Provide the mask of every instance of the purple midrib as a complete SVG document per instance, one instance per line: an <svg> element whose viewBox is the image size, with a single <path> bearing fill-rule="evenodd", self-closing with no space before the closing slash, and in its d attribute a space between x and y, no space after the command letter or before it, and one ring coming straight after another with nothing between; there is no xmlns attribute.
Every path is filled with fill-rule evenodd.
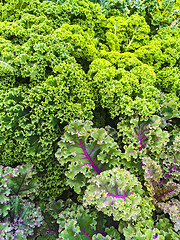
<svg viewBox="0 0 180 240"><path fill-rule="evenodd" d="M93 161L91 159L84 147L80 138L77 136L80 143L82 149L86 157L89 161L91 165L97 173L99 175L101 173L95 165Z"/></svg>

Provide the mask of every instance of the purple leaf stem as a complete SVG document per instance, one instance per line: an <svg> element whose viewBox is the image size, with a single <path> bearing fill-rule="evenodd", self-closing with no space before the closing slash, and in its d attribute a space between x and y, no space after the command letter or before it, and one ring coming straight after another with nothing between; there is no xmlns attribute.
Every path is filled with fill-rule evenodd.
<svg viewBox="0 0 180 240"><path fill-rule="evenodd" d="M84 232L85 230L84 220L83 222Z"/></svg>
<svg viewBox="0 0 180 240"><path fill-rule="evenodd" d="M105 164L105 163L104 162L100 169L100 171L101 173L103 168ZM106 155L104 159L105 162L107 155L107 154ZM98 165L99 165L99 164L98 163Z"/></svg>
<svg viewBox="0 0 180 240"><path fill-rule="evenodd" d="M114 198L123 198L121 199L130 198L127 196L126 195L124 190L123 193L125 195L120 195L120 191L118 196L117 188L117 184L115 184L116 191L116 195L112 194L112 190L111 188L111 192L110 194L105 184L101 182L104 186L105 188L108 193L106 197L103 202L103 204L106 200L108 196L110 196Z"/></svg>
<svg viewBox="0 0 180 240"><path fill-rule="evenodd" d="M151 148L148 152L147 151L145 155L146 155L153 149ZM156 141L161 138L158 138L152 141Z"/></svg>
<svg viewBox="0 0 180 240"><path fill-rule="evenodd" d="M148 152L147 151L145 155L146 155L153 149L151 148Z"/></svg>
<svg viewBox="0 0 180 240"><path fill-rule="evenodd" d="M18 195L21 188L24 182L27 175L27 174L26 172L25 176L22 181L17 192L14 194Z"/></svg>
<svg viewBox="0 0 180 240"><path fill-rule="evenodd" d="M154 237L155 240L158 236L157 232Z"/></svg>
<svg viewBox="0 0 180 240"><path fill-rule="evenodd" d="M117 186L117 182L115 185L116 191L117 196L118 195Z"/></svg>
<svg viewBox="0 0 180 240"><path fill-rule="evenodd" d="M158 138L152 141L156 141L161 138Z"/></svg>
<svg viewBox="0 0 180 240"><path fill-rule="evenodd" d="M106 201L107 197L107 195L103 202L104 203Z"/></svg>
<svg viewBox="0 0 180 240"><path fill-rule="evenodd" d="M118 195L110 194L108 192L107 196L110 196L114 198L123 198L121 199L129 198L129 197L125 195L126 196L121 195ZM124 191L123 190L123 192L124 192ZM107 197L106 196L106 198L107 198Z"/></svg>
<svg viewBox="0 0 180 240"><path fill-rule="evenodd" d="M101 173L104 166L105 163L104 163L101 168L100 171ZM97 165L97 167L98 167L101 162L100 161ZM96 171L94 170L89 174L91 174ZM94 163L94 161L96 157L95 157L93 161Z"/></svg>
<svg viewBox="0 0 180 240"><path fill-rule="evenodd" d="M86 156L86 157L89 161L92 166L99 176L100 172L101 173L95 165L93 161L91 159L84 147L82 143L82 141L79 137L77 134L77 136L78 138L82 149L84 153L85 154L80 153L78 153Z"/></svg>
<svg viewBox="0 0 180 240"><path fill-rule="evenodd" d="M141 149L139 150L142 150L142 147L148 144L148 142L145 143L141 145Z"/></svg>
<svg viewBox="0 0 180 240"><path fill-rule="evenodd" d="M140 144L139 152L140 151L142 150L142 141L141 137L142 133L140 133L140 129L136 126L138 131L138 134L136 134L138 137Z"/></svg>
<svg viewBox="0 0 180 240"><path fill-rule="evenodd" d="M163 180L161 180L159 184L161 185L164 184L165 180L164 178Z"/></svg>
<svg viewBox="0 0 180 240"><path fill-rule="evenodd" d="M85 163L87 164L84 164L77 168L71 171L74 171L86 165L90 165L90 163ZM95 170L94 169L94 171L95 171Z"/></svg>
<svg viewBox="0 0 180 240"><path fill-rule="evenodd" d="M93 238L89 236L86 232L81 229L80 229L85 235L91 239Z"/></svg>
<svg viewBox="0 0 180 240"><path fill-rule="evenodd" d="M93 147L93 148L90 153L89 156L91 155L95 148L97 144L97 142L98 140L97 140ZM98 138L99 139L99 135Z"/></svg>
<svg viewBox="0 0 180 240"><path fill-rule="evenodd" d="M169 170L171 174L172 170L176 170L176 165L175 165Z"/></svg>
<svg viewBox="0 0 180 240"><path fill-rule="evenodd" d="M147 144L149 143L147 142L143 144L142 143L142 147L146 145ZM152 141L156 141L161 138L158 138ZM143 139L142 137L141 141Z"/></svg>
<svg viewBox="0 0 180 240"><path fill-rule="evenodd" d="M147 137L146 134L145 136L140 139L142 140ZM141 132L141 134L142 134L142 133Z"/></svg>
<svg viewBox="0 0 180 240"><path fill-rule="evenodd" d="M147 126L145 129L141 134L141 135L147 130ZM141 129L140 127L139 130Z"/></svg>
<svg viewBox="0 0 180 240"><path fill-rule="evenodd" d="M155 237L152 239L156 239L158 236L157 232L156 234L155 232ZM154 229L153 227L152 230Z"/></svg>
<svg viewBox="0 0 180 240"><path fill-rule="evenodd" d="M174 169L179 172L180 172L180 170L178 169Z"/></svg>
<svg viewBox="0 0 180 240"><path fill-rule="evenodd" d="M54 229L51 229L49 225L45 219L43 219L44 221L47 225L49 229L45 231L50 232L54 231L52 232L58 232Z"/></svg>
<svg viewBox="0 0 180 240"><path fill-rule="evenodd" d="M173 170L178 171L180 171L180 170L176 169L177 165L176 164L171 168L169 168L169 172L172 173ZM169 174L167 174L165 175L163 180L161 180L159 184L161 185L165 182L165 178L166 180L169 176ZM179 161L176 162L175 158L174 161L174 163L179 163L177 162Z"/></svg>
<svg viewBox="0 0 180 240"><path fill-rule="evenodd" d="M98 167L101 162L100 161L97 165L97 167ZM96 158L94 158L93 163L95 159Z"/></svg>
<svg viewBox="0 0 180 240"><path fill-rule="evenodd" d="M103 191L98 187L96 186L101 193Z"/></svg>
<svg viewBox="0 0 180 240"><path fill-rule="evenodd" d="M104 163L101 168L100 171L101 172L105 164L106 163Z"/></svg>

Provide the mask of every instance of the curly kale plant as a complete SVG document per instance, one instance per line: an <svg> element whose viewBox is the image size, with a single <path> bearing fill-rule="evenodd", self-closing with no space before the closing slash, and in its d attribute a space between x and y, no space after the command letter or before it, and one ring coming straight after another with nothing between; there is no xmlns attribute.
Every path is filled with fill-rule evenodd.
<svg viewBox="0 0 180 240"><path fill-rule="evenodd" d="M165 172L166 173L163 180L162 179L161 183L164 183L166 179L172 178L170 179L174 179L172 180L179 182L180 180L180 153L179 149L180 143L180 139L179 130L177 134L176 131L172 131L172 135L174 140L171 143L166 149L166 154L162 155L163 159L162 166L163 164L163 169Z"/></svg>
<svg viewBox="0 0 180 240"><path fill-rule="evenodd" d="M176 183L171 180L170 179L167 183L163 183L166 181L162 178L167 178L166 175L164 177L160 166L161 165L159 165L149 157L145 157L141 160L143 161L143 165L142 168L144 169L144 173L145 185L153 198L155 204L158 204L158 202L165 201L177 195L180 191L180 184Z"/></svg>
<svg viewBox="0 0 180 240"><path fill-rule="evenodd" d="M179 217L180 151L179 122L180 76L179 72L180 60L179 0L164 0L88 0L1 0L0 5L0 94L0 166L0 190L0 239L15 239L32 238L53 240L57 238L59 229L59 238L80 239L126 239L179 239ZM88 209L72 210L69 202L61 202L61 196L63 200L72 197L73 201L83 203ZM32 163L37 171L37 178L42 181L41 188L37 191L38 183L30 165L9 169L4 167L12 167L25 163ZM111 128L92 128L92 122L86 121L93 119L94 127L104 127L109 124L120 131L117 138ZM60 215L59 226L56 221L61 213L65 216L63 222ZM159 214L169 217L170 223ZM37 206L41 206L43 216ZM47 204L47 198L53 201ZM68 215L68 208L73 211ZM164 220L158 222L158 218Z"/></svg>
<svg viewBox="0 0 180 240"><path fill-rule="evenodd" d="M180 229L180 217L179 219L180 210L179 205L180 207L180 201L177 201L179 200L172 198L180 193L180 184L177 183L172 180L169 180L166 184L164 180L168 177L165 175L163 180L161 180L163 177L162 171L160 166L154 161L150 158L146 157L143 158L143 166L142 166L145 171L144 173L145 185L147 188L149 192L149 194L152 198L155 205L156 206L162 209L165 213L169 213L170 217L170 218L174 223L174 227L175 231L179 231ZM166 202L165 201L170 199L170 201Z"/></svg>
<svg viewBox="0 0 180 240"><path fill-rule="evenodd" d="M152 47L158 48L158 45L153 43L152 46L143 46L149 48L138 52L138 50L134 53L124 52L126 53L120 53L116 51L101 50L101 56L93 61L90 65L87 75L91 89L95 93L93 99L97 106L100 106L107 109L110 114L111 118L120 117L124 114L131 117L138 113L141 117L141 119L146 121L155 114L159 114L161 111L165 101L174 102L174 110L179 110L178 98L179 94L179 81L177 68L172 71L173 63L178 67L176 58L172 58L169 51L166 56L164 52L162 62L157 60L157 63L163 66L166 65L172 67L161 70L162 66L157 66L157 71L156 69L154 52L156 53L158 49L152 49ZM152 57L148 60L144 58L149 56L151 50ZM178 45L175 49L174 55L178 57L177 52ZM173 47L176 43L174 37L172 40ZM165 45L170 43L166 43L162 41L165 49ZM160 57L160 53L156 54ZM173 94L166 94L170 92ZM168 58L170 60L166 62ZM166 83L165 79L166 76Z"/></svg>
<svg viewBox="0 0 180 240"><path fill-rule="evenodd" d="M147 220L145 221L141 221L134 225L128 224L128 227L123 229L123 234L124 232L125 239L131 239L136 240L134 239L145 240L143 239L149 240L156 239L161 240L165 240L164 235L161 231L153 226L153 221L151 220Z"/></svg>
<svg viewBox="0 0 180 240"><path fill-rule="evenodd" d="M175 133L173 131L169 133L163 129L172 125L173 124L166 123L168 119L162 120L159 116L154 116L148 121L143 121L141 122L139 118L128 120L122 120L119 124L118 122L119 136L123 136L122 141L124 144L124 148L125 152L121 154L122 158L127 160L123 160L123 165L130 168L130 172L136 173L140 178L146 187L152 199L155 206L170 214L170 217L174 223L174 227L177 232L179 230L178 223L178 208L174 205L173 207L173 202L177 200L173 198L178 195L180 191L179 176L179 135L174 135ZM172 119L172 113L166 113L166 117L170 115ZM170 206L166 201L171 199ZM164 168L165 172L161 170ZM139 164L140 166L136 165Z"/></svg>
<svg viewBox="0 0 180 240"><path fill-rule="evenodd" d="M179 201L176 199L172 199L172 200L165 203L159 203L158 205L164 212L169 214L170 216L171 221L174 223L174 228L176 232L180 231L180 201Z"/></svg>
<svg viewBox="0 0 180 240"><path fill-rule="evenodd" d="M8 212L9 209L10 211L9 200L9 196L11 192L10 188L8 186L8 179L12 178L19 175L17 174L19 174L17 169L12 169L14 168L8 167L4 168L1 164L0 167L0 216L4 217L7 216Z"/></svg>
<svg viewBox="0 0 180 240"><path fill-rule="evenodd" d="M118 239L121 237L120 236L117 230L112 226L108 229L107 226L108 219L100 219L102 216L99 217L97 211L92 209L84 209L82 205L78 205L74 203L72 203L70 207L61 212L58 217L57 222L59 225L59 238L57 239L72 239L77 240L75 239L82 240L91 239L96 240L100 239L109 240ZM99 223L100 222L103 224L99 225Z"/></svg>
<svg viewBox="0 0 180 240"><path fill-rule="evenodd" d="M86 77L84 72L78 64L72 62L68 64L62 63L56 67L57 77L49 76L43 85L39 85L30 89L24 86L16 88L12 88L7 91L1 89L0 100L0 113L1 122L0 129L0 150L1 156L0 163L4 166L11 166L14 164L20 164L29 162L33 163L39 173L39 177L46 173L46 178L42 178L43 185L40 194L42 199L49 197L49 196L56 197L65 189L64 178L63 179L65 169L60 166L54 156L55 151L57 147L56 143L61 133L62 135L62 129L66 122L79 117L82 119L92 119L93 117L92 111L95 106L90 96L90 92L85 85Z"/></svg>
<svg viewBox="0 0 180 240"><path fill-rule="evenodd" d="M34 234L34 228L38 227L42 224L43 218L42 214L39 207L36 208L34 203L30 202L35 196L40 185L37 180L36 176L32 176L36 173L32 169L32 164L26 164L28 165L19 166L13 169L9 167L3 168L5 167L1 166L1 197L0 214L1 226L2 230L0 234L1 239L6 240L7 238L11 240L20 239L26 239L27 236Z"/></svg>
<svg viewBox="0 0 180 240"><path fill-rule="evenodd" d="M113 166L117 166L118 164L120 151L117 144L112 137L109 136L107 131L104 129L93 128L92 126L93 122L89 121L75 120L65 127L65 132L58 144L60 147L56 153L56 156L60 164L63 165L68 164L68 171L64 174L68 177L67 182L77 193L81 193L81 188L86 185L88 179L100 174L103 171Z"/></svg>
<svg viewBox="0 0 180 240"><path fill-rule="evenodd" d="M9 226L9 224L7 223L0 223L0 236L2 240L25 240L27 239L24 234L23 230L15 230L14 232L14 228Z"/></svg>
<svg viewBox="0 0 180 240"><path fill-rule="evenodd" d="M10 209L8 216L4 219L1 221L9 226L10 226L11 230L7 231L11 234L11 238L10 239L15 240L19 232L21 232L22 236L26 239L27 236L33 236L34 234L34 228L36 227L40 227L42 223L43 219L41 211L39 207L35 208L35 204L22 199L17 196L12 196L14 197L10 197ZM3 234L3 233L4 232L0 233Z"/></svg>
<svg viewBox="0 0 180 240"><path fill-rule="evenodd" d="M66 172L67 182L77 193L81 193L81 186L85 189L82 197L83 207L92 206L94 207L105 216L112 217L114 221L121 221L125 223L135 224L139 221L149 220L152 224L152 228L148 227L142 228L140 233L136 232L138 237L143 236L151 239L153 236L163 240L164 233L159 228L155 229L153 222L153 213L155 207L167 212L168 206L172 206L168 212L174 225L175 232L179 230L178 224L178 203L174 198L180 191L180 185L172 180L169 180L169 176L162 171L161 166L163 166L161 159L163 155L163 151L167 151L169 142L170 136L164 128L172 124L167 123L167 119L164 120L156 115L147 121L140 121L139 117L128 121L123 120L118 124L119 136L123 136L122 140L125 153L121 153L117 143L119 141L110 127L105 129L92 128L92 122L88 121L75 120L65 127L65 133L61 138L56 156L61 164L68 164L68 171ZM63 234L75 234L77 220L75 221L70 221L67 227L66 231L62 231ZM179 157L178 148L179 139L177 135L169 149L169 156L173 151L174 146L174 153ZM178 170L176 165L169 169L169 173ZM166 115L162 110L164 116L172 118L172 113ZM119 226L119 232L125 234ZM133 166L139 166L135 171ZM172 202L165 202L170 199ZM77 231L82 235L82 231ZM125 169L128 166L129 171ZM172 203L176 203L173 207ZM131 155L128 151L131 150ZM140 178L141 182L137 179ZM131 231L129 227L128 231Z"/></svg>
<svg viewBox="0 0 180 240"><path fill-rule="evenodd" d="M122 136L123 138L122 143L123 141L125 153L122 154L123 157L127 159L127 161L130 161L132 157L134 160L138 158L137 157L139 154L140 156L147 155L149 152L158 154L162 151L169 140L169 135L167 131L163 131L161 128L162 121L160 117L155 115L148 121L141 121L140 117L133 118L119 122L117 127L119 131L118 136Z"/></svg>
<svg viewBox="0 0 180 240"><path fill-rule="evenodd" d="M167 240L179 240L179 236L173 229L172 224L169 223L169 220L162 215L158 215L159 220L158 218L154 223L152 219L148 220L142 220L135 224L127 223L129 224L122 229L124 230L122 230L125 237L125 239L130 239L134 240L138 239L143 240L145 239L150 240L156 239L163 240L169 239Z"/></svg>
<svg viewBox="0 0 180 240"><path fill-rule="evenodd" d="M142 168L143 164L142 158L146 156L151 156L154 160L155 156L162 156L165 151L167 144L169 140L169 133L162 128L162 124L166 124L166 121L163 120L158 116L155 115L147 121L141 121L141 118L137 116L133 118L129 119L122 119L117 125L118 131L119 129L118 135L122 140L123 151L121 155L121 161L122 165L128 169L132 173L136 173L139 178L139 180L143 181L143 172ZM157 157L156 160L158 163L161 160Z"/></svg>
<svg viewBox="0 0 180 240"><path fill-rule="evenodd" d="M160 28L164 26L170 25L174 18L173 13L176 12L172 10L174 10L174 6L175 0L154 0L150 1L146 0L89 0L95 3L99 3L101 7L103 13L107 16L113 16L126 15L130 16L134 14L137 14L144 17L151 28L151 31L154 35L159 27Z"/></svg>
<svg viewBox="0 0 180 240"><path fill-rule="evenodd" d="M118 168L114 168L111 170L107 170L89 180L90 185L88 185L83 198L83 206L91 205L95 206L99 212L100 211L109 216L113 216L113 219L118 221L121 219L125 221L137 221L142 218L148 218L152 215L152 211L154 208L150 200L146 197L141 185L141 184L134 175L130 174L127 170Z"/></svg>

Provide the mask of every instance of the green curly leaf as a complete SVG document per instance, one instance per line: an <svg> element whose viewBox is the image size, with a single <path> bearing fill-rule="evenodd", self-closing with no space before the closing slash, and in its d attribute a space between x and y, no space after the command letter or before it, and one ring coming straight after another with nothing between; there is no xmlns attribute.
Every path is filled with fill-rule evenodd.
<svg viewBox="0 0 180 240"><path fill-rule="evenodd" d="M83 199L83 206L91 205L96 207L98 211L102 211L105 214L109 216L113 216L113 219L118 221L121 219L125 221L135 221L142 217L148 218L152 214L151 212L153 208L152 204L148 198L143 199L144 192L141 185L138 181L136 177L128 172L127 170L118 168L114 168L111 170L107 170L89 180L89 184L85 192ZM143 208L149 209L146 213L145 217L143 213Z"/></svg>
<svg viewBox="0 0 180 240"><path fill-rule="evenodd" d="M58 144L60 147L56 153L56 156L62 166L63 165L69 162L69 170L65 172L68 178L67 182L71 187L73 186L76 192L80 194L80 188L86 185L87 180L92 177L98 175L103 171L114 165L118 165L118 156L120 152L117 144L108 134L104 129L92 128L92 122L88 121L75 120L65 127L65 132Z"/></svg>

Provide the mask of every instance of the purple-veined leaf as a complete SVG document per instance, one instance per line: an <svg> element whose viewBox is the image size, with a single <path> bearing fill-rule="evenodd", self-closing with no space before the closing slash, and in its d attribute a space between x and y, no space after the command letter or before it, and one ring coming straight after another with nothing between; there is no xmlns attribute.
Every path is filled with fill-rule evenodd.
<svg viewBox="0 0 180 240"><path fill-rule="evenodd" d="M166 182L168 183L163 183L161 179L162 179L163 175L160 165L159 165L149 157L144 157L143 160L143 166L142 166L144 170L145 185L147 188L151 197L153 198L154 202L154 204L167 200L177 195L180 191L180 184L178 184L172 181Z"/></svg>
<svg viewBox="0 0 180 240"><path fill-rule="evenodd" d="M56 156L61 165L69 164L67 172L66 170L66 175L68 178L67 183L78 193L80 193L82 187L86 185L88 179L100 174L103 171L108 169L112 166L118 166L120 151L117 144L112 137L110 137L105 129L92 128L92 121L85 121L75 120L65 127L65 132L58 144L60 147L56 153Z"/></svg>
<svg viewBox="0 0 180 240"><path fill-rule="evenodd" d="M152 211L153 206L148 198L142 199L144 192L142 188L141 184L134 175L130 174L127 170L118 168L113 168L112 170L108 170L103 172L95 177L89 180L89 185L88 185L83 198L83 206L91 205L96 207L98 211L102 211L105 214L109 216L113 215L113 219L119 221L121 218L125 221L131 221L129 220L135 221L140 218L141 215L144 215L143 208L146 209L146 215L147 219L150 213L150 216ZM148 211L147 209L148 205Z"/></svg>
<svg viewBox="0 0 180 240"><path fill-rule="evenodd" d="M11 189L13 195L17 196L20 195L23 197L29 197L32 201L38 193L38 189L41 185L38 180L36 175L35 175L36 173L34 169L32 164L28 163L28 164L20 166L17 166L16 169L18 171L18 175L12 178L9 178L7 183L9 188Z"/></svg>
<svg viewBox="0 0 180 240"><path fill-rule="evenodd" d="M180 231L180 201L179 201L176 199L172 199L172 200L165 203L159 203L158 206L160 208L166 213L168 213L170 216L171 221L174 223L174 228L176 232Z"/></svg>
<svg viewBox="0 0 180 240"><path fill-rule="evenodd" d="M123 140L124 145L125 153L122 153L122 157L126 159L131 162L133 157L133 163L135 162L137 164L143 165L142 161L139 162L137 156L140 156L140 158L149 154L150 153L154 153L159 154L166 145L169 140L169 136L168 132L162 130L160 126L163 121L167 121L169 119L163 120L161 120L161 118L157 116L153 116L150 120L141 122L139 118L137 117L130 120L122 120L122 121L118 123L118 127L119 131L118 136L124 137L123 138L122 142Z"/></svg>

